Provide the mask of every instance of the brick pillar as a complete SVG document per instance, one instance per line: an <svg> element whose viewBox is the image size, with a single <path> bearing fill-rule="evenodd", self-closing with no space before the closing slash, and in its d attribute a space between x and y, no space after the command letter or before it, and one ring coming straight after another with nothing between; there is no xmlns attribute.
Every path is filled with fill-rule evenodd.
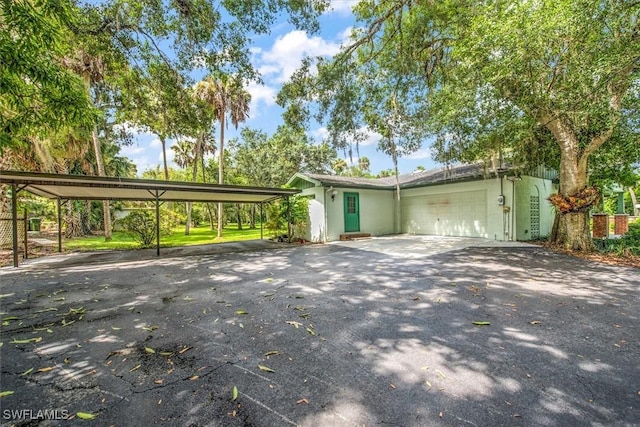
<svg viewBox="0 0 640 427"><path fill-rule="evenodd" d="M609 218L608 214L604 213L598 213L592 215L593 225L593 238L608 238L609 232Z"/></svg>
<svg viewBox="0 0 640 427"><path fill-rule="evenodd" d="M614 217L614 233L617 235L623 235L627 233L628 231L628 215L626 214L616 214Z"/></svg>

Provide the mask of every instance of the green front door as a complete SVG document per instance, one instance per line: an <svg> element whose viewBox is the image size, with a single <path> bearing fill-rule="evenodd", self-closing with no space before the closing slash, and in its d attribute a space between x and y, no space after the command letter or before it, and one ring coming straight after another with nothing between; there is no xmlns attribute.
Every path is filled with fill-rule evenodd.
<svg viewBox="0 0 640 427"><path fill-rule="evenodd" d="M345 232L355 232L360 231L359 212L359 193L350 193L344 192L344 205L345 227Z"/></svg>

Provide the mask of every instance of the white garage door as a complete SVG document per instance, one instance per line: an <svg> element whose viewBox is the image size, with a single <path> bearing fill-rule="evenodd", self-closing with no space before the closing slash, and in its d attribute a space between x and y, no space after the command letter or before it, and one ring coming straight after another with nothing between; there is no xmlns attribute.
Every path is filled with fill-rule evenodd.
<svg viewBox="0 0 640 427"><path fill-rule="evenodd" d="M487 210L486 191L475 191L436 195L404 197L402 199L402 220L403 232L416 234L452 236L487 237Z"/></svg>

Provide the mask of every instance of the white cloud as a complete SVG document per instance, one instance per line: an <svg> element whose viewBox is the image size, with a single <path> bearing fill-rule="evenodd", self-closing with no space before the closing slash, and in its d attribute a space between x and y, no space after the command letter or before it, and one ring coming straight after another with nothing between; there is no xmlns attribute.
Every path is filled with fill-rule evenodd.
<svg viewBox="0 0 640 427"><path fill-rule="evenodd" d="M124 122L122 123L118 123L113 126L114 131L125 130L126 132L135 136L140 135L152 135L148 128L141 126L128 122Z"/></svg>
<svg viewBox="0 0 640 427"><path fill-rule="evenodd" d="M331 56L335 54L339 51L339 45L317 36L309 37L305 31L294 30L280 37L278 37L269 51L255 51L259 64L260 62L259 71L263 76L272 78L279 83L287 81L292 74L299 68L302 59L307 56Z"/></svg>
<svg viewBox="0 0 640 427"><path fill-rule="evenodd" d="M432 159L432 150L429 148L422 148L404 158L414 160L428 159Z"/></svg>
<svg viewBox="0 0 640 427"><path fill-rule="evenodd" d="M332 0L329 9L326 13L337 13L343 15L347 15L352 14L352 8L357 4L359 0Z"/></svg>
<svg viewBox="0 0 640 427"><path fill-rule="evenodd" d="M365 126L363 126L356 131L359 141L358 145L362 147L363 146L372 146L377 145L380 139L381 139L381 135ZM311 131L307 134L317 142L319 143L321 142L329 137L329 130L325 127L321 127ZM352 135L347 135L344 139L353 139Z"/></svg>
<svg viewBox="0 0 640 427"><path fill-rule="evenodd" d="M372 130L365 126L358 129L358 132L364 135L364 140L360 141L359 145L366 146L377 145L382 137L380 134Z"/></svg>
<svg viewBox="0 0 640 427"><path fill-rule="evenodd" d="M338 38L343 45L349 45L352 40L352 34L354 30L354 28L350 26L346 28L342 31L343 32L338 33Z"/></svg>
<svg viewBox="0 0 640 427"><path fill-rule="evenodd" d="M278 92L272 87L253 82L248 85L247 90L251 95L250 111L249 114L251 118L255 118L259 115L259 111L258 104L263 103L267 105L267 106L271 106L275 104L275 98Z"/></svg>
<svg viewBox="0 0 640 427"><path fill-rule="evenodd" d="M307 133L315 142L319 144L329 136L329 133L327 128L325 127L321 127L314 130L312 130Z"/></svg>
<svg viewBox="0 0 640 427"><path fill-rule="evenodd" d="M144 153L146 151L145 147L141 147L140 145L134 144L135 145L122 146L119 154L131 158L136 157L140 157L140 154Z"/></svg>

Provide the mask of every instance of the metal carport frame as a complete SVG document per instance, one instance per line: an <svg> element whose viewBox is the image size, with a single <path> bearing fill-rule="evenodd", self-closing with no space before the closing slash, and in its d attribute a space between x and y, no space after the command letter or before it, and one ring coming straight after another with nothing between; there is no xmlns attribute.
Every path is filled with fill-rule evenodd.
<svg viewBox="0 0 640 427"><path fill-rule="evenodd" d="M14 267L18 267L17 216L17 193L23 190L58 202L58 245L61 252L61 218L60 201L65 200L121 200L154 201L156 209L156 239L157 255L160 255L159 208L161 202L171 201L178 202L241 203L257 203L261 204L283 197L287 199L301 190L276 188L240 186L168 181L74 175L55 174L0 170L0 184L12 185L12 210Z"/></svg>

